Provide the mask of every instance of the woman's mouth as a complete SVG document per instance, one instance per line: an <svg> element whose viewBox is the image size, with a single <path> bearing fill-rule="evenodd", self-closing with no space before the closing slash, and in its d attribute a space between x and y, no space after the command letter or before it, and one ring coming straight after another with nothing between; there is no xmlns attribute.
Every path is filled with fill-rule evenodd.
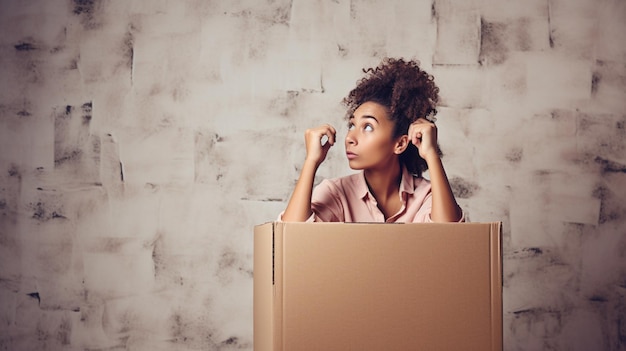
<svg viewBox="0 0 626 351"><path fill-rule="evenodd" d="M346 155L349 160L351 160L357 157L358 155L352 152L348 152L350 151L346 152Z"/></svg>

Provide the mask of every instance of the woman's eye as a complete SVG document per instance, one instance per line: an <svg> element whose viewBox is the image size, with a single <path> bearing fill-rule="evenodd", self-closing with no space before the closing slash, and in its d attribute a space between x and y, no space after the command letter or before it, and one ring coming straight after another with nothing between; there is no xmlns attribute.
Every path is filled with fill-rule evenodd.
<svg viewBox="0 0 626 351"><path fill-rule="evenodd" d="M366 131L373 131L373 129L372 125L368 124L364 127L365 132Z"/></svg>
<svg viewBox="0 0 626 351"><path fill-rule="evenodd" d="M349 123L348 126L348 130L350 130L354 129L354 124L353 123Z"/></svg>

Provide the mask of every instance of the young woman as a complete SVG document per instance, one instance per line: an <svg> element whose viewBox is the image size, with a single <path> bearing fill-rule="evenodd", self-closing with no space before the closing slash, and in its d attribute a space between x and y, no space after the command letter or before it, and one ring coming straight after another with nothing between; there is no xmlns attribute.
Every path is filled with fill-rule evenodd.
<svg viewBox="0 0 626 351"><path fill-rule="evenodd" d="M433 81L433 77L419 68L418 62L387 58L377 67L364 70L365 76L343 101L348 109L347 117L349 127L345 140L346 155L351 168L363 172L343 177L323 181L313 190L315 175L330 149L336 142L336 129L328 124L309 129L305 132L306 156L300 175L287 207L280 217L281 221L384 222L452 222L463 221L464 217L451 190L442 162L437 140L437 129L434 123L439 90ZM421 173L429 169L430 181L423 178Z"/></svg>

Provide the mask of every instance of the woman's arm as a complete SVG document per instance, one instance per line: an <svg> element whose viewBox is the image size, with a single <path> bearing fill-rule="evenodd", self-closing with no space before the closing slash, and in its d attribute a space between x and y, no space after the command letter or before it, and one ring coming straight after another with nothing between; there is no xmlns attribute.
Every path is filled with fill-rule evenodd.
<svg viewBox="0 0 626 351"><path fill-rule="evenodd" d="M420 118L409 127L409 138L413 144L417 146L421 157L427 162L430 177L432 198L431 220L434 222L456 222L460 220L462 216L462 212L456 201L452 191L440 157L438 152L437 141L437 129L433 122Z"/></svg>
<svg viewBox="0 0 626 351"><path fill-rule="evenodd" d="M461 219L462 213L457 203L453 194L440 157L436 154L433 156L429 156L426 160L428 167L430 177L431 185L432 201L431 218L433 222L457 222Z"/></svg>
<svg viewBox="0 0 626 351"><path fill-rule="evenodd" d="M299 178L289 201L287 207L282 216L282 220L286 222L304 222L312 215L311 205L311 201L315 175L320 165L325 159L329 149L335 142L336 131L331 125L325 125L315 128L309 129L305 132L306 156ZM328 140L323 146L322 141L323 136L327 136Z"/></svg>

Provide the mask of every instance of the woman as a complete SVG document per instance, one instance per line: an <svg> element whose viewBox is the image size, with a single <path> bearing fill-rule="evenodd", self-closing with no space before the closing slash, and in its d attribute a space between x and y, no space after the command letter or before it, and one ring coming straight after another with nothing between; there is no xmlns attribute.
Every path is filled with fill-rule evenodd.
<svg viewBox="0 0 626 351"><path fill-rule="evenodd" d="M347 118L349 127L345 140L346 155L351 168L362 172L348 176L323 181L313 190L315 175L330 149L336 142L336 129L327 124L305 131L306 156L300 175L287 207L281 215L279 220L292 222L313 221L354 222L450 222L463 221L464 216L453 195L441 160L441 154L437 141L437 129L434 123L439 90L434 83L433 77L419 68L418 62L399 59L386 59L377 67L364 70L365 76L343 101L348 108ZM430 181L423 178L421 173L429 169Z"/></svg>

